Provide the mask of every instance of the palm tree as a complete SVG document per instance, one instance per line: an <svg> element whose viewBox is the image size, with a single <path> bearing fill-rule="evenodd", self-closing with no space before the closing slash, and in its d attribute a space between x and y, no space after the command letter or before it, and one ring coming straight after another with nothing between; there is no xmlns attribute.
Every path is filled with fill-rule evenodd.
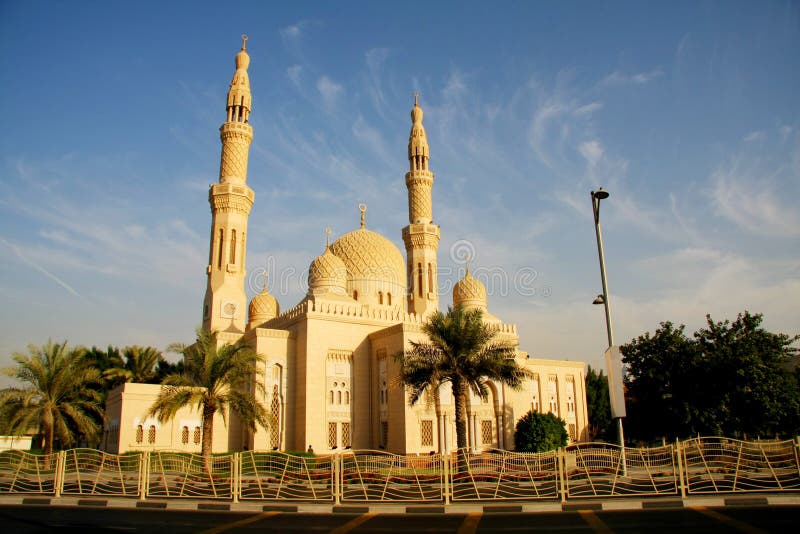
<svg viewBox="0 0 800 534"><path fill-rule="evenodd" d="M15 353L11 357L18 365L3 369L3 373L25 384L18 388L8 388L0 392L0 406L5 424L4 431L14 434L26 433L31 429L39 429L44 437L44 454L51 455L56 437L62 446L68 447L76 443L80 435L90 441L98 440L103 413L102 393L95 388L101 381L100 371L88 365L84 357L85 349L80 347L69 349L66 342L60 343L49 341L43 347L28 345L29 354Z"/></svg>
<svg viewBox="0 0 800 534"><path fill-rule="evenodd" d="M266 408L256 399L256 392L263 397L265 393L262 380L253 379L264 375L264 370L257 364L264 360L242 339L233 344L226 343L218 345L216 332L198 329L196 342L192 345L172 344L167 351L181 353L184 358L183 372L167 375L160 393L148 412L148 416L156 416L163 422L175 417L178 411L185 406L194 406L201 412L203 433L201 450L206 466L210 467L213 438L213 419L216 412L220 411L227 425L227 411L235 412L246 426L255 431L256 422L266 428L271 423ZM245 384L255 384L255 391L249 391Z"/></svg>
<svg viewBox="0 0 800 534"><path fill-rule="evenodd" d="M521 387L524 378L530 376L530 372L520 367L515 361L516 349L514 345L496 337L496 329L483 321L483 312L479 309L467 310L459 306L448 309L447 315L436 310L421 328L430 340L426 342L410 342L411 348L395 357L401 367L398 379L410 391L409 402L412 406L418 401L426 389L430 388L435 393L439 385L450 382L455 404L457 447L461 449L467 447L467 427L466 408L467 394L470 390L478 395L484 396L488 394L487 380L495 380L516 389Z"/></svg>
<svg viewBox="0 0 800 534"><path fill-rule="evenodd" d="M115 384L127 382L142 383L151 383L158 378L158 366L164 359L160 351L152 347L129 346L124 348L122 352L124 359L124 363L113 366L104 371L103 375Z"/></svg>

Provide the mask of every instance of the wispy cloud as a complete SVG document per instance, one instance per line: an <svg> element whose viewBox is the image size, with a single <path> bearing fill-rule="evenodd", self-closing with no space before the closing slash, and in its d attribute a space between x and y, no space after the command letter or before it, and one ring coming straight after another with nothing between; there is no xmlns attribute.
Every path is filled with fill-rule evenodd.
<svg viewBox="0 0 800 534"><path fill-rule="evenodd" d="M604 155L604 151L600 142L597 139L584 142L579 145L579 150L581 154L586 160L591 167L595 167Z"/></svg>
<svg viewBox="0 0 800 534"><path fill-rule="evenodd" d="M603 78L600 82L599 86L633 85L641 85L646 84L664 75L664 71L659 67L651 70L637 73L625 73L621 71L615 71Z"/></svg>
<svg viewBox="0 0 800 534"><path fill-rule="evenodd" d="M336 108L339 97L343 91L343 86L324 75L318 79L316 86L318 91L322 98L325 108L330 111Z"/></svg>
<svg viewBox="0 0 800 534"><path fill-rule="evenodd" d="M581 106L577 108L572 112L574 116L579 116L590 115L604 107L603 102L595 101L588 104Z"/></svg>
<svg viewBox="0 0 800 534"><path fill-rule="evenodd" d="M28 258L17 245L9 242L0 236L0 241L9 248L11 249L15 256L31 267L53 281L64 289L69 293L80 298L81 295L70 285L54 274L43 267L38 263Z"/></svg>
<svg viewBox="0 0 800 534"><path fill-rule="evenodd" d="M384 115L385 97L383 87L384 65L389 56L389 48L372 48L365 53L365 62L367 67L366 82L364 87L376 111L382 116Z"/></svg>
<svg viewBox="0 0 800 534"><path fill-rule="evenodd" d="M747 167L738 158L734 158L731 162L716 169L711 176L711 198L717 214L731 221L741 228L753 234L762 235L800 236L800 221L796 204L783 202L773 183L767 177L759 175L757 169Z"/></svg>
<svg viewBox="0 0 800 534"><path fill-rule="evenodd" d="M297 87L301 86L300 85L303 68L301 65L293 65L288 67L286 71L287 76L292 83Z"/></svg>
<svg viewBox="0 0 800 534"><path fill-rule="evenodd" d="M308 25L308 21L301 21L297 23L292 24L280 29L280 33L281 37L285 40L296 40L302 37L304 28Z"/></svg>
<svg viewBox="0 0 800 534"><path fill-rule="evenodd" d="M743 141L748 142L752 142L763 141L766 137L766 132L760 130L756 130L758 131L753 131L744 136Z"/></svg>

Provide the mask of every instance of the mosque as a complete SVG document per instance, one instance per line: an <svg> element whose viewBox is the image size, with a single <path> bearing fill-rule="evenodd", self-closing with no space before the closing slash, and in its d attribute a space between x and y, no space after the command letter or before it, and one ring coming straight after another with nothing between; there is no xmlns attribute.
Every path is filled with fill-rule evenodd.
<svg viewBox="0 0 800 534"><path fill-rule="evenodd" d="M203 328L218 331L220 340L233 343L243 337L264 359L265 398L260 399L270 412L274 425L251 432L230 415L225 422L219 413L214 425L214 452L245 450L305 450L310 447L319 454L345 449L383 449L398 453L449 452L456 448L454 405L449 384L442 385L438 407L429 395L410 407L405 390L394 381L398 370L393 357L414 342L426 340L421 327L430 313L440 309L437 268L440 227L434 223L432 196L434 174L429 167L430 149L423 122L423 111L415 94L408 148L409 168L404 177L408 193L408 225L401 229L406 258L390 240L366 227L366 206L362 205L360 227L327 244L321 254L310 262L307 294L299 303L283 311L266 287L247 303L245 276L248 218L256 196L247 183L248 154L254 131L249 122L251 98L248 70L250 61L245 38L235 60L236 68L227 97L227 119L220 129L222 149L219 179L209 190L212 222L206 291L203 306ZM489 381L487 398L472 395L467 402L469 448L476 450L499 448L512 449L516 421L530 410L552 412L566 421L571 442L585 439L588 426L583 362L538 359L518 350L516 361L533 373L519 391ZM172 421L162 422L145 416L161 385L124 384L109 394L104 444L110 452L159 449L200 451L200 414L185 407ZM488 311L486 287L468 271L452 290L452 305L481 310L498 335L518 347L517 327L503 322Z"/></svg>

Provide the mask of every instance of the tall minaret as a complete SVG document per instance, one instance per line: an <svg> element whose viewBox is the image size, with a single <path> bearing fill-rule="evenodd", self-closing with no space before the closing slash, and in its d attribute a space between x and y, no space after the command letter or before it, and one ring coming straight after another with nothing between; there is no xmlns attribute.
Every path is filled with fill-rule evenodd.
<svg viewBox="0 0 800 534"><path fill-rule="evenodd" d="M247 70L250 60L246 50L247 36L242 36L242 49L235 57L236 68L227 97L227 120L220 128L222 148L219 183L210 185L209 196L212 219L207 288L204 302L203 327L210 330L235 330L244 332L246 317L245 270L246 238L249 212L254 201L254 193L246 184L248 155L253 133L252 127L248 123L251 106L251 94Z"/></svg>
<svg viewBox="0 0 800 534"><path fill-rule="evenodd" d="M432 223L432 199L431 194L434 175L429 169L429 148L423 123L423 112L418 103L418 95L416 92L414 106L411 112L412 125L408 147L408 154L410 169L405 178L409 201L409 225L401 230L406 250L408 274L408 312L424 315L438 309L439 302L437 272L437 251L440 238L440 227Z"/></svg>

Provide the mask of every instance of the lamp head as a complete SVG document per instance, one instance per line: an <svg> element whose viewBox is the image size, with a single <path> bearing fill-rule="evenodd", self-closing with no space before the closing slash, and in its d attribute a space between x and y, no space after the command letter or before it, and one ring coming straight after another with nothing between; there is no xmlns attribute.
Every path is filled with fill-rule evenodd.
<svg viewBox="0 0 800 534"><path fill-rule="evenodd" d="M609 197L609 193L606 191L601 187L598 191L592 193L593 197L599 200L605 199Z"/></svg>
<svg viewBox="0 0 800 534"><path fill-rule="evenodd" d="M605 304L605 299L603 295L601 294L597 296L592 303L592 304L596 305L600 305Z"/></svg>

